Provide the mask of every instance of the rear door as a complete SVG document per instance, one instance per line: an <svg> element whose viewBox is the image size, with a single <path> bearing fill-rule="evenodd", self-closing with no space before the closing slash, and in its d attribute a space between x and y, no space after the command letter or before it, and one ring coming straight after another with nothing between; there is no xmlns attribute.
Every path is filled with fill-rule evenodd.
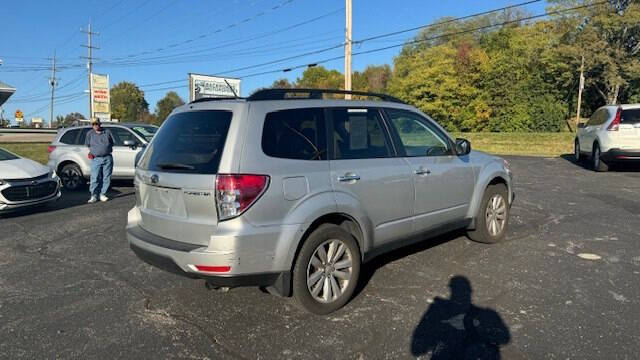
<svg viewBox="0 0 640 360"><path fill-rule="evenodd" d="M331 181L334 190L337 194L339 210L347 205L338 198L342 196L350 197L358 203L361 211L371 220L374 231L374 246L378 246L410 235L413 231L411 218L413 214L414 192L411 170L407 163L397 157L380 110L375 108L330 108L328 112L330 131L330 150L331 154L330 167Z"/></svg>
<svg viewBox="0 0 640 360"><path fill-rule="evenodd" d="M460 157L454 154L453 146L448 137L430 120L414 112L398 109L384 109L401 146L399 150L411 168L415 191L414 226L417 232L424 231L445 224L463 220L466 216L473 191L475 176L467 155Z"/></svg>
<svg viewBox="0 0 640 360"><path fill-rule="evenodd" d="M640 108L634 108L632 109L623 109L621 115L621 119L617 136L618 136L619 147L622 149L636 150L640 150Z"/></svg>
<svg viewBox="0 0 640 360"><path fill-rule="evenodd" d="M199 110L178 113L169 117L158 132L140 160L136 173L137 195L136 201L141 213L141 227L148 232L173 240L207 246L211 237L216 231L218 222L215 200L215 187L218 170L233 114L227 110Z"/></svg>

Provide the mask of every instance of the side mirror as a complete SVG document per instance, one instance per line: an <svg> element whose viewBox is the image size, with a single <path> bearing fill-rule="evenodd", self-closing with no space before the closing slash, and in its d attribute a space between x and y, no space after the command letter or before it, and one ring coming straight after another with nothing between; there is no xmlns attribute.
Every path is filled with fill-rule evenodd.
<svg viewBox="0 0 640 360"><path fill-rule="evenodd" d="M471 144L468 140L461 138L457 138L456 141L455 146L456 154L459 156L468 155L471 151Z"/></svg>
<svg viewBox="0 0 640 360"><path fill-rule="evenodd" d="M578 123L577 126L577 128L585 128L586 124L584 123Z"/></svg>
<svg viewBox="0 0 640 360"><path fill-rule="evenodd" d="M137 143L135 141L131 140L125 140L123 143L124 146L127 146L133 149L137 148Z"/></svg>

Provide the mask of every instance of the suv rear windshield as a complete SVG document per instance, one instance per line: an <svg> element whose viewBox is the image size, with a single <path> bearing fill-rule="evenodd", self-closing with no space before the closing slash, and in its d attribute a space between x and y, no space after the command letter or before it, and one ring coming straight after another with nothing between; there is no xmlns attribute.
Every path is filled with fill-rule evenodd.
<svg viewBox="0 0 640 360"><path fill-rule="evenodd" d="M636 124L640 123L640 109L626 109L628 110L623 110L621 116L621 123L624 124Z"/></svg>
<svg viewBox="0 0 640 360"><path fill-rule="evenodd" d="M215 110L185 112L176 114L167 119L165 124L155 136L152 142L147 149L139 165L141 169L155 171L206 174L213 174L217 173L224 145L232 116L232 112Z"/></svg>

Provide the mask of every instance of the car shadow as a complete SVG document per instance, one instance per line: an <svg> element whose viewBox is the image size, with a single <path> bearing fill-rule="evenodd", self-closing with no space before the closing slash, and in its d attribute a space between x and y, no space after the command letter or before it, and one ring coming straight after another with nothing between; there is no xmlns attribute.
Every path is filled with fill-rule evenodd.
<svg viewBox="0 0 640 360"><path fill-rule="evenodd" d="M640 161L635 163L614 163L609 165L609 171L620 172L640 172ZM575 159L574 154L563 154L559 157L569 162L573 164L573 165L581 167L587 170L591 170L590 166L587 159L582 160L577 163Z"/></svg>
<svg viewBox="0 0 640 360"><path fill-rule="evenodd" d="M435 247L458 238L465 235L465 230L457 230L442 235L430 238L424 237L424 239L414 244L403 247L383 254L363 264L361 268L358 284L354 292L354 298L358 296L365 288L377 270L385 266L390 263L406 257Z"/></svg>
<svg viewBox="0 0 640 360"><path fill-rule="evenodd" d="M89 198L89 193L88 186L85 185L76 190L69 190L62 188L62 195L58 200L47 204L20 209L0 214L0 219L7 219L42 213L46 213L69 208L86 204ZM114 199L134 195L135 191L131 180L113 180L111 184L112 185L107 194L110 199Z"/></svg>
<svg viewBox="0 0 640 360"><path fill-rule="evenodd" d="M470 282L465 276L455 275L449 281L450 294L449 298L436 297L423 315L412 336L411 343L411 354L418 357L429 354L430 359L481 359L492 360L501 358L500 347L509 343L511 339L510 331L496 310L488 308L483 308L473 304L473 290Z"/></svg>

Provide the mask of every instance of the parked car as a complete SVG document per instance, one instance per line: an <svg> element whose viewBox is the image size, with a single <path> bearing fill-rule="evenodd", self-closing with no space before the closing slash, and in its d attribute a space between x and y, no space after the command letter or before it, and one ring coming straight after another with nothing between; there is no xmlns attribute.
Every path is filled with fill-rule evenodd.
<svg viewBox="0 0 640 360"><path fill-rule="evenodd" d="M48 148L49 156L48 166L59 174L65 189L74 190L83 185L90 176L90 161L88 157L89 148L84 145L87 132L91 130L91 126L82 126L61 129L51 144ZM134 179L134 161L137 153L141 151L151 140L158 128L154 125L135 123L126 123L122 124L109 123L103 124L103 128L110 130L114 137L113 158L114 162L112 179Z"/></svg>
<svg viewBox="0 0 640 360"><path fill-rule="evenodd" d="M510 165L501 158L473 151L468 140L453 138L433 120L413 107L386 95L350 92L358 96L377 96L383 100L323 100L322 94L345 93L337 90L271 90L257 92L248 98L197 100L176 109L163 125L141 158L135 172L136 205L128 214L127 235L131 249L143 260L160 268L185 276L205 279L209 287L260 286L277 295L294 297L297 303L312 313L325 314L341 308L351 297L357 284L362 263L391 250L453 229L466 229L472 239L490 244L505 238L513 195Z"/></svg>
<svg viewBox="0 0 640 360"><path fill-rule="evenodd" d="M596 171L603 172L608 170L610 164L635 161L640 163L640 104L627 104L625 105L610 105L604 106L595 111L586 123L579 124L576 135L574 156L576 161L580 161L589 157L591 166Z"/></svg>
<svg viewBox="0 0 640 360"><path fill-rule="evenodd" d="M59 199L61 195L60 187L60 181L57 175L47 167L29 159L23 158L4 149L0 148L0 213L23 208L43 205Z"/></svg>

